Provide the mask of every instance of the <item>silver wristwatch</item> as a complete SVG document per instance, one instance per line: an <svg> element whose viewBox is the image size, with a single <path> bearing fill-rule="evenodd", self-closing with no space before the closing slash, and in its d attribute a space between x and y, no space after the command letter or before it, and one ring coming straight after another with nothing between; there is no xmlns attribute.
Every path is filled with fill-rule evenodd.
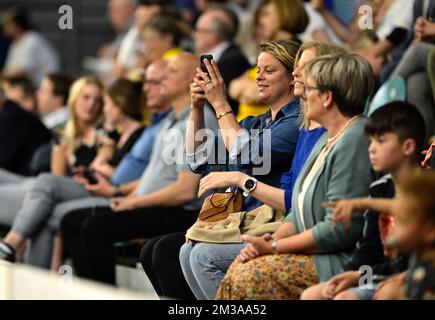
<svg viewBox="0 0 435 320"><path fill-rule="evenodd" d="M243 191L244 189L243 195L246 197L256 188L257 184L257 179L253 177L250 177L246 179L243 184Z"/></svg>

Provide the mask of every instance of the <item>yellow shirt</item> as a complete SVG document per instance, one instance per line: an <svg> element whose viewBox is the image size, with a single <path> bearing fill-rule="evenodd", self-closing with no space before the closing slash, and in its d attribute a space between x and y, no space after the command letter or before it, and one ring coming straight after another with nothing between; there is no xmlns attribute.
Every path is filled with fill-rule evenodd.
<svg viewBox="0 0 435 320"><path fill-rule="evenodd" d="M168 50L164 53L163 58L164 60L169 61L176 57L178 55L183 51L181 48L175 47Z"/></svg>

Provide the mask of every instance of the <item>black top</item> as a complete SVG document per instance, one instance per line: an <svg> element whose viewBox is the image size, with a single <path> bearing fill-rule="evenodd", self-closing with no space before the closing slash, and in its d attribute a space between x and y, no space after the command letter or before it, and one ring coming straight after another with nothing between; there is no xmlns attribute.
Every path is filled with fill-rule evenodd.
<svg viewBox="0 0 435 320"><path fill-rule="evenodd" d="M358 270L361 266L366 265L371 266L374 274L385 275L403 271L407 269L408 255L400 255L395 261L391 261L384 254L383 246L381 240L378 220L379 216L378 212L372 210L368 210L364 213L365 223L363 231L363 236L357 244L357 247L348 263L344 267L344 271L353 270ZM370 196L374 198L393 198L395 195L395 188L391 175L385 175L371 184L370 189Z"/></svg>
<svg viewBox="0 0 435 320"><path fill-rule="evenodd" d="M217 62L218 67L221 73L223 79L227 88L232 80L240 76L251 67L247 59L243 53L238 46L233 43L225 50L224 50L221 56ZM238 113L238 102L234 100L227 96L230 105L235 115Z"/></svg>
<svg viewBox="0 0 435 320"><path fill-rule="evenodd" d="M74 161L73 167L79 167L81 166L86 167L91 164L91 163L97 155L99 146L96 142L94 144L90 146L83 144L76 148L74 153L75 159L75 163Z"/></svg>
<svg viewBox="0 0 435 320"><path fill-rule="evenodd" d="M30 170L29 166L31 162L34 151L41 145L50 141L51 137L51 133L42 123L38 117L20 107L19 105L11 101L6 100L0 112L0 167L15 173L23 175L30 175Z"/></svg>
<svg viewBox="0 0 435 320"><path fill-rule="evenodd" d="M108 162L111 166L116 167L127 153L129 152L135 143L141 135L145 128L146 127L140 127L132 133L128 139L121 148L117 148L111 160Z"/></svg>

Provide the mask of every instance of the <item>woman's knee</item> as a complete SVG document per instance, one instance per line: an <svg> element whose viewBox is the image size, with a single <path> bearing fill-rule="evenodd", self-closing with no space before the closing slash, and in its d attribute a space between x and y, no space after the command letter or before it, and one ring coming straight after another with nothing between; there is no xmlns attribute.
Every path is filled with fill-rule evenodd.
<svg viewBox="0 0 435 320"><path fill-rule="evenodd" d="M62 177L54 175L50 173L42 173L37 176L35 181L34 186L55 186L59 179Z"/></svg>
<svg viewBox="0 0 435 320"><path fill-rule="evenodd" d="M188 243L184 243L180 249L179 254L179 258L180 264L183 270L186 271L187 268L190 268L190 255L193 248L193 245Z"/></svg>
<svg viewBox="0 0 435 320"><path fill-rule="evenodd" d="M335 295L334 300L358 300L358 296L356 292L350 289L348 289Z"/></svg>
<svg viewBox="0 0 435 320"><path fill-rule="evenodd" d="M142 266L146 273L146 271L151 267L153 262L152 259L154 249L154 245L155 243L150 240L142 247L140 254L140 261Z"/></svg>
<svg viewBox="0 0 435 320"><path fill-rule="evenodd" d="M73 217L71 213L70 214L66 214L60 221L59 226L59 231L62 236L63 237L68 235L74 230L72 222L73 221Z"/></svg>
<svg viewBox="0 0 435 320"><path fill-rule="evenodd" d="M192 268L194 268L199 264L204 265L206 265L211 264L210 263L213 258L213 253L212 253L210 245L209 245L205 243L198 243L191 249L190 256L190 263Z"/></svg>

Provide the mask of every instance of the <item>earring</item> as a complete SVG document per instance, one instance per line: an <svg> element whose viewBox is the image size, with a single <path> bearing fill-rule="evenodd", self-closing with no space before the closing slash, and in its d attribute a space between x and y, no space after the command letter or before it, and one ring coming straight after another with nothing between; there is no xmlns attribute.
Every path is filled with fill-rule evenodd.
<svg viewBox="0 0 435 320"><path fill-rule="evenodd" d="M329 105L326 103L324 103L324 107L327 107Z"/></svg>

